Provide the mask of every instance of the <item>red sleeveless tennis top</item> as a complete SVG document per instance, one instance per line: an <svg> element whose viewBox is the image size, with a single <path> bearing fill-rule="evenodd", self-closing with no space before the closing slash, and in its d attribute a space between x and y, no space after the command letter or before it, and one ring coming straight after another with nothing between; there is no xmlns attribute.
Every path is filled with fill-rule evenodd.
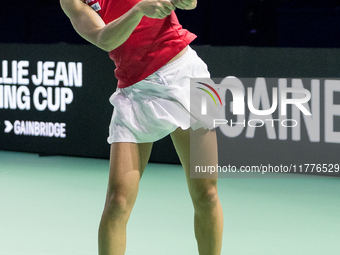
<svg viewBox="0 0 340 255"><path fill-rule="evenodd" d="M144 16L139 24L128 39L120 46L109 53L110 58L113 60L116 66L115 75L118 80L118 88L124 88L130 86L142 80L158 70L173 58L191 42L196 38L196 35L181 27L176 15L173 11L170 15L163 19L153 19ZM100 6L99 13L106 24L120 17L141 0L91 0L87 2L98 2Z"/></svg>

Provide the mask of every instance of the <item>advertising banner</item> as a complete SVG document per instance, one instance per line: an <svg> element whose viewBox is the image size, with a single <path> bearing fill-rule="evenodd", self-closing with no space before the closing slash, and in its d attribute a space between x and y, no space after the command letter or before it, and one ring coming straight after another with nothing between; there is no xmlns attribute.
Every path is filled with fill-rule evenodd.
<svg viewBox="0 0 340 255"><path fill-rule="evenodd" d="M0 149L17 151L32 152L49 155L66 155L96 157L107 157L109 148L106 141L112 108L108 101L108 96L115 91L116 81L113 74L114 66L105 52L98 50L94 47L78 45L31 45L7 44L1 45L0 70Z"/></svg>
<svg viewBox="0 0 340 255"><path fill-rule="evenodd" d="M340 58L340 49L257 48L243 47L220 47L198 46L193 47L207 64L212 78L212 85L227 84L235 86L241 92L244 112L235 114L235 95L228 90L218 92L224 104L217 128L220 158L224 160L223 164L229 164L236 167L247 166L287 166L296 170L324 169L326 174L337 175L336 169L339 163L340 133L340 72L338 65ZM108 99L115 90L117 82L113 74L115 67L107 53L90 45L69 45L65 44L49 45L1 44L0 61L0 150L8 150L38 153L42 155L63 155L104 158L109 158L109 146L106 141L113 108ZM169 136L155 143L151 156L150 162L180 163ZM211 99L209 95L205 100ZM212 93L208 88L203 88Z"/></svg>

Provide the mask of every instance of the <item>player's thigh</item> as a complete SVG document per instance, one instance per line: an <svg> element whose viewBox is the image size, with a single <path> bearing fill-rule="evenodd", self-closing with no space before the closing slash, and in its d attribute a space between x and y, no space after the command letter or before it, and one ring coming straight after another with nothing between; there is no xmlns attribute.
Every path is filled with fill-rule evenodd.
<svg viewBox="0 0 340 255"><path fill-rule="evenodd" d="M191 175L190 171L195 171L195 166L215 166L218 164L217 145L216 133L215 130L200 129L195 131L191 130L184 130L178 129L170 135L172 139L175 147L184 169L190 194L194 203L195 204L211 202L217 199L217 175L215 174L205 173L197 175ZM193 177L200 177L198 178L191 178Z"/></svg>
<svg viewBox="0 0 340 255"><path fill-rule="evenodd" d="M195 166L216 166L218 163L218 157L217 144L216 131L214 130L203 129L203 128L194 131L191 129L183 130L179 128L171 134L171 137L178 155L185 171L187 178L191 177L190 176L190 170L195 171ZM210 175L205 176L196 176L199 177L205 177L212 178L217 176Z"/></svg>

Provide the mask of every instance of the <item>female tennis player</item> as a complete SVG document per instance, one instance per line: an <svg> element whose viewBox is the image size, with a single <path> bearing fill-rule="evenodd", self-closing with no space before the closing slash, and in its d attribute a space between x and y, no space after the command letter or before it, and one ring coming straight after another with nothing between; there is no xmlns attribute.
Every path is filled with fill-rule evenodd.
<svg viewBox="0 0 340 255"><path fill-rule="evenodd" d="M106 202L99 228L99 255L124 255L126 247L126 226L136 199L140 180L149 159L153 142L170 134L186 175L189 192L191 196L195 212L194 217L195 235L200 255L217 255L221 253L223 222L223 214L217 191L217 178L190 178L190 162L200 166L217 165L217 146L215 130L190 114L190 78L209 78L210 75L205 64L189 45L197 36L182 28L174 12L176 8L190 10L196 8L197 0L119 0L60 0L61 5L76 31L84 38L98 47L108 52L116 67L115 74L118 80L118 88L110 98L114 110L109 130L108 142L111 144L109 181ZM195 139L190 140L190 134L195 134ZM192 149L190 154L190 144Z"/></svg>

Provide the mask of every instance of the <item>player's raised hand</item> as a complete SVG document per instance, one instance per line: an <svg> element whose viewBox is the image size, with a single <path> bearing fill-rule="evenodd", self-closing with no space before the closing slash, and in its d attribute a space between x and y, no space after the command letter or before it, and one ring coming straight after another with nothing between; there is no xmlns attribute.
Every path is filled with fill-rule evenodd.
<svg viewBox="0 0 340 255"><path fill-rule="evenodd" d="M141 12L146 16L150 18L153 18L162 19L169 15L172 11L176 9L176 7L168 0L144 0L138 3Z"/></svg>
<svg viewBox="0 0 340 255"><path fill-rule="evenodd" d="M195 9L197 5L197 0L171 0L171 1L175 6L175 7L180 9L187 10Z"/></svg>

